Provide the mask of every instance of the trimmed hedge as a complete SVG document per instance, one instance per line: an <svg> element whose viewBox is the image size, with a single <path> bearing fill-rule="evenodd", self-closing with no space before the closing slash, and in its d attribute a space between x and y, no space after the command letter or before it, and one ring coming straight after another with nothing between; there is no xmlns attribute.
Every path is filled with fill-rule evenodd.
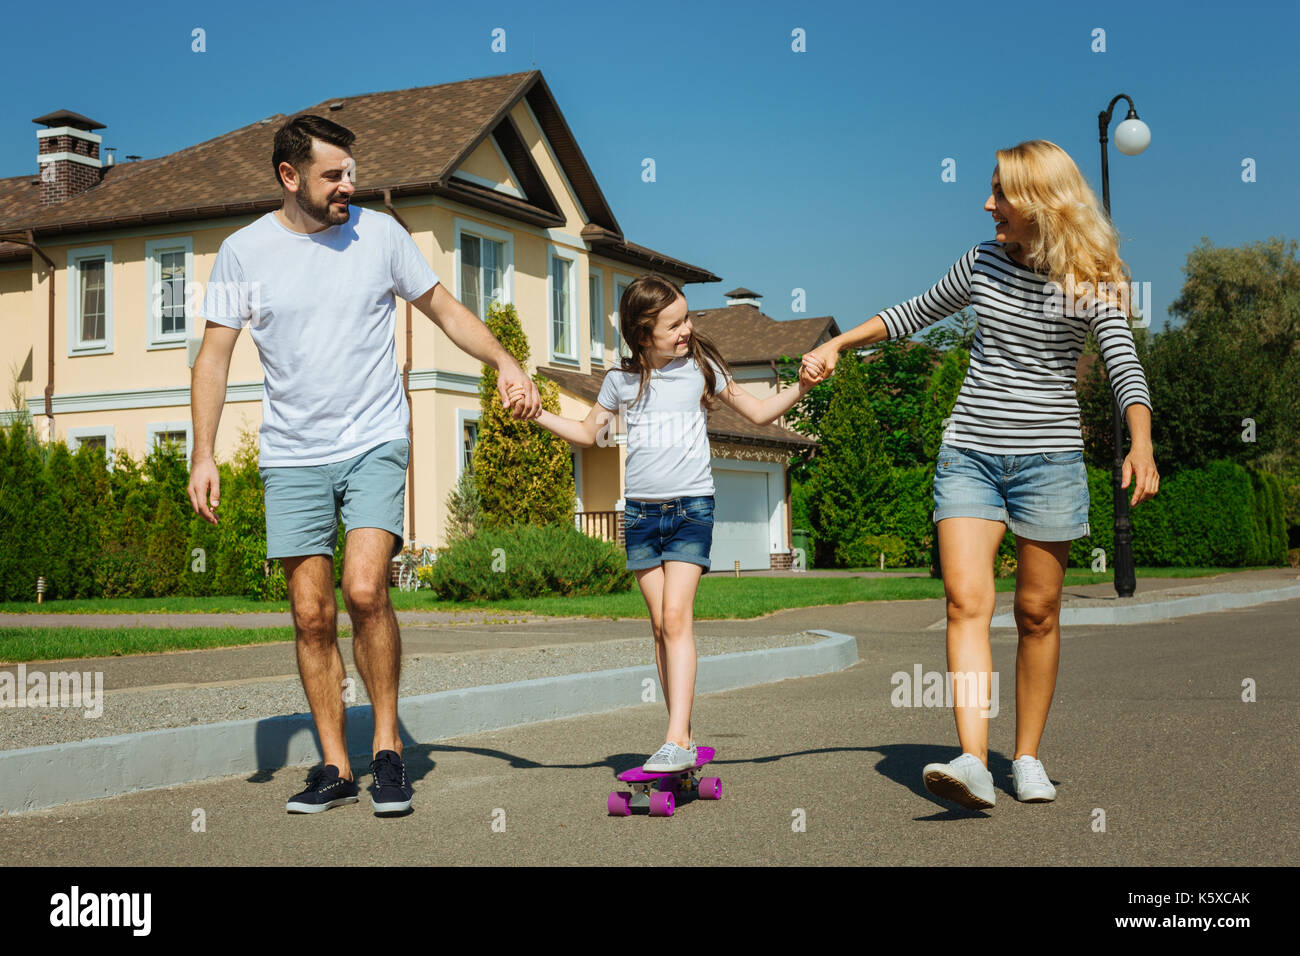
<svg viewBox="0 0 1300 956"><path fill-rule="evenodd" d="M1217 566L1284 565L1288 557L1282 483L1276 476L1227 461L1216 461L1201 469L1187 469L1164 481L1155 497L1131 510L1134 562L1146 566ZM1090 567L1094 548L1104 549L1109 567L1114 561L1112 480L1109 469L1088 467L1091 536L1073 542L1070 553L1070 565Z"/></svg>
<svg viewBox="0 0 1300 956"><path fill-rule="evenodd" d="M279 561L265 562L264 504L254 435L245 434L232 461L218 464L222 490L218 526L213 527L193 513L187 497L188 469L180 449L164 445L140 461L119 450L110 469L102 451L86 446L72 454L62 441L47 445L37 440L28 423L18 421L0 430L0 601L34 601L38 577L46 577L46 598L142 597L240 595L268 599L284 598L288 590ZM341 573L343 530L341 526L335 553L335 582Z"/></svg>
<svg viewBox="0 0 1300 956"><path fill-rule="evenodd" d="M568 524L522 525L486 528L439 551L436 563L417 572L422 584L431 587L437 599L461 601L482 601L543 596L599 595L628 591L634 584L634 575L625 568L625 552L615 544L587 536Z"/></svg>

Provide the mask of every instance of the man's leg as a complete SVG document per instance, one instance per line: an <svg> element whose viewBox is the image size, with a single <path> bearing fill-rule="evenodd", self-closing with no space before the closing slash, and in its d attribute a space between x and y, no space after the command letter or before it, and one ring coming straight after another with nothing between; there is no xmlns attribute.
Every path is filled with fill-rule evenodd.
<svg viewBox="0 0 1300 956"><path fill-rule="evenodd" d="M282 559L287 578L295 631L297 657L300 674L320 740L324 764L337 766L341 779L352 779L345 734L345 709L343 697L344 666L337 642L336 613L333 584L333 558L324 554Z"/></svg>
<svg viewBox="0 0 1300 956"><path fill-rule="evenodd" d="M394 534L381 528L360 527L348 529L342 582L343 597L352 622L354 659L363 679L373 707L374 729L372 756L384 750L391 750L401 755L402 749L398 724L397 706L401 648L399 627L389 595L388 573L394 546Z"/></svg>

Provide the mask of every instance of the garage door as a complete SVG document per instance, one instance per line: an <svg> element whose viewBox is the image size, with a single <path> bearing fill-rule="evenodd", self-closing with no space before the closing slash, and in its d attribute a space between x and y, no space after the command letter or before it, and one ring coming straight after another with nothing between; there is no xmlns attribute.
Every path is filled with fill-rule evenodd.
<svg viewBox="0 0 1300 956"><path fill-rule="evenodd" d="M731 571L735 561L739 559L741 570L766 570L770 568L768 480L766 473L733 470L715 469L715 520L711 554L711 571Z"/></svg>

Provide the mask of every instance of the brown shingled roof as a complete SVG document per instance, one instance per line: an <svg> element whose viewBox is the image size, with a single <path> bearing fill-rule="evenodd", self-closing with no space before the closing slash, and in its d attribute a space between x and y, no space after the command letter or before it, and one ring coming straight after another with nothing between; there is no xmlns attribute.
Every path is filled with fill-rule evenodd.
<svg viewBox="0 0 1300 956"><path fill-rule="evenodd" d="M707 433L714 440L771 446L795 450L815 446L815 441L777 424L755 425L727 406L719 404L709 415ZM595 404L605 374L604 370L586 374L572 370L541 366L536 370L542 375L556 382L563 388L586 401Z"/></svg>
<svg viewBox="0 0 1300 956"><path fill-rule="evenodd" d="M690 315L694 329L717 345L729 364L767 363L784 355L799 356L840 333L834 318L829 316L795 320L777 321L765 315L754 305L740 304L717 309L691 310Z"/></svg>
<svg viewBox="0 0 1300 956"><path fill-rule="evenodd" d="M355 193L356 202L377 201L387 188L393 195L435 194L540 226L561 225L558 207L523 147L509 113L522 100L528 104L557 156L590 224L601 230L592 251L666 272L686 282L719 281L708 271L627 242L540 71L531 71L438 85L327 99L297 112L324 115L348 127L358 136L353 148L362 186ZM283 197L270 163L275 132L290 116L277 114L159 158L107 167L99 184L58 204L41 206L36 173L0 180L0 235L34 230L37 240L71 232L249 214L254 216L279 207ZM523 201L451 177L457 168L482 141L494 133L527 196ZM0 242L0 260L28 257L25 247Z"/></svg>

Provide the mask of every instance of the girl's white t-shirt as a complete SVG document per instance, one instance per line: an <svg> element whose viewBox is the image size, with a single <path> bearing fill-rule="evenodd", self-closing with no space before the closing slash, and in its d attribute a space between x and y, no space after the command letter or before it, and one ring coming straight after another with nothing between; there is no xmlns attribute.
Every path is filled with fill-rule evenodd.
<svg viewBox="0 0 1300 956"><path fill-rule="evenodd" d="M220 246L205 295L203 318L236 329L249 325L265 373L259 463L263 467L327 464L350 459L384 442L408 437L409 415L396 359L395 295L413 302L440 281L412 238L390 215L353 205L347 222L308 235L289 230L270 212L226 238Z"/></svg>
<svg viewBox="0 0 1300 956"><path fill-rule="evenodd" d="M662 369L653 370L640 400L633 404L640 382L640 374L615 368L605 374L597 401L603 408L616 413L626 422L627 446L625 498L640 500L665 500L680 497L713 496L714 490L707 430L707 415L701 404L706 380L692 356L670 360ZM727 387L729 380L715 365L715 395Z"/></svg>

